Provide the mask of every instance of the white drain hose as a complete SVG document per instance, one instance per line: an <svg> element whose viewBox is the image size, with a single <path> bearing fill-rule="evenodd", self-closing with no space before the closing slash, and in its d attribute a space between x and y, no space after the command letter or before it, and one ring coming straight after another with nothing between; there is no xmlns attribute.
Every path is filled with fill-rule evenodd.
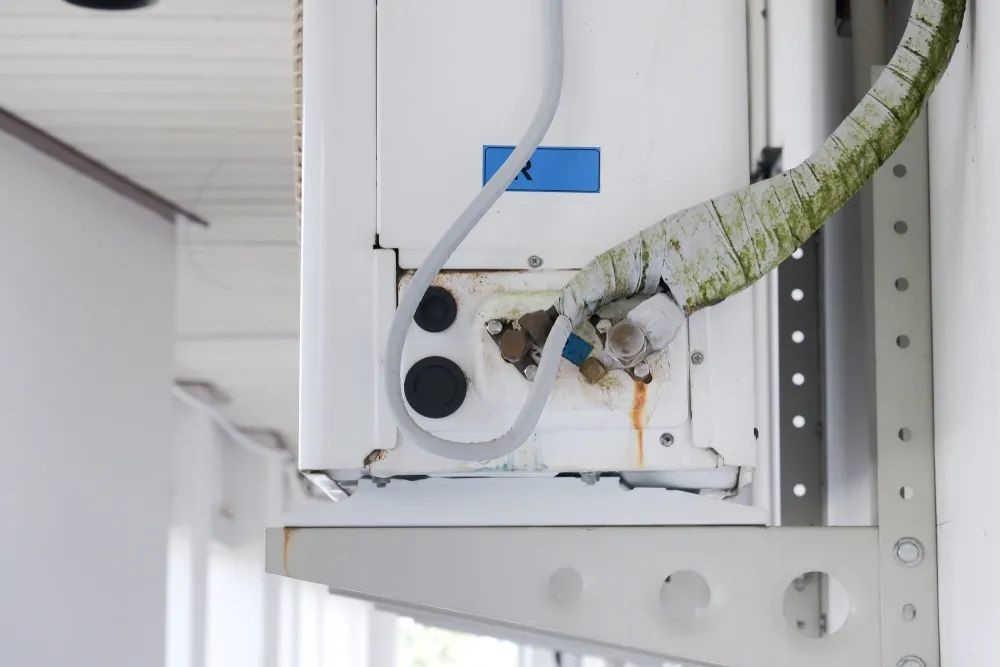
<svg viewBox="0 0 1000 667"><path fill-rule="evenodd" d="M533 154L547 132L558 107L562 87L563 69L563 0L548 0L545 4L545 20L549 36L546 53L548 75L540 104L525 134L513 151L433 248L414 276L401 298L389 330L383 367L383 382L389 409L399 428L409 441L436 455L454 460L485 461L502 457L518 448L534 431L554 382L560 363L562 350L574 326L566 316L558 317L546 341L528 399L508 432L494 440L468 443L451 441L437 437L423 430L409 414L402 395L401 370L403 346L417 308L428 287L455 250L512 182Z"/></svg>

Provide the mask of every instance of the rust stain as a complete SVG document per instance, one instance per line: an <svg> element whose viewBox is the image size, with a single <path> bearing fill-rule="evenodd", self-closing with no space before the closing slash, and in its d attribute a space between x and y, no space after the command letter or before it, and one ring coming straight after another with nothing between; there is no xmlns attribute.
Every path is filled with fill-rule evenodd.
<svg viewBox="0 0 1000 667"><path fill-rule="evenodd" d="M283 530L283 567L285 574L288 574L288 563L290 539L295 528L285 527Z"/></svg>
<svg viewBox="0 0 1000 667"><path fill-rule="evenodd" d="M374 449L364 458L363 463L364 468L371 472L371 468L374 463L385 460L389 451L382 449Z"/></svg>
<svg viewBox="0 0 1000 667"><path fill-rule="evenodd" d="M634 395L631 413L631 417L632 425L636 433L638 449L638 463L640 467L644 466L644 438L643 429L646 421L645 410L647 394L647 384L637 380L634 384Z"/></svg>

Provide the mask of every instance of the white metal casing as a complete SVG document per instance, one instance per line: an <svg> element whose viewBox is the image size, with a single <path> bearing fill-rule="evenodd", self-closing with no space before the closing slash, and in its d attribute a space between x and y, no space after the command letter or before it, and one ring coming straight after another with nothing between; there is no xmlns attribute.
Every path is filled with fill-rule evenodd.
<svg viewBox="0 0 1000 667"><path fill-rule="evenodd" d="M727 0L692 2L685 0L576 0L565 3L565 68L560 106L542 146L600 147L602 161L599 194L514 192L503 195L458 249L445 268L484 269L524 269L529 255L541 256L546 269L573 269L664 216L746 183L748 150L746 25L744 9ZM387 0L378 4L379 236L382 247L398 249L400 266L413 269L482 185L482 146L517 143L535 111L544 81L542 8L537 0L437 0L430 2Z"/></svg>
<svg viewBox="0 0 1000 667"><path fill-rule="evenodd" d="M414 268L453 217L482 185L482 146L516 142L537 101L543 74L534 67L542 48L540 8L529 0L508 3L443 1L431 3L386 0L377 4L353 1L312 15L305 27L302 359L300 467L347 479L365 475L544 474L587 471L726 472L697 488L734 488L739 473L760 466L767 458L754 436L769 380L756 358L766 346L766 319L759 316L766 293L759 288L691 317L687 330L664 355L671 369L657 396L667 398L635 418L635 387L621 382L610 398L591 391L588 420L573 424L579 413L559 412L566 399L554 394L536 437L507 460L470 464L436 458L400 440L382 405L378 369L387 327L397 300L397 270ZM599 194L507 192L456 254L438 282L451 284L460 303L474 303L478 318L461 310L459 321L443 334L428 334L413 326L405 350L404 367L430 352L463 360L472 398L454 416L424 424L438 432L470 438L496 436L511 422L527 385L512 368L487 362L480 311L517 283L539 290L529 300L538 308L586 259L674 211L747 181L746 15L743 6L721 1L631 0L626 3L583 0L566 4L566 81L560 110L543 145L596 146L601 149L601 188ZM501 410L487 400L475 410L474 398L502 393ZM544 258L541 271L525 271L529 254ZM669 450L658 445L658 436L669 429L676 442ZM387 453L366 468L363 461L378 448ZM704 363L689 365L692 351L703 353ZM567 363L562 375L580 387ZM695 36L716 34L711 42Z"/></svg>

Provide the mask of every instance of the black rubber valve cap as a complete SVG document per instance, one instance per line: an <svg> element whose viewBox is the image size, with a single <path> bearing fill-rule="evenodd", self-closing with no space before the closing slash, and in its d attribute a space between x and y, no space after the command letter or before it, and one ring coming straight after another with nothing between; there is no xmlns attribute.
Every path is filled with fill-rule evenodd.
<svg viewBox="0 0 1000 667"><path fill-rule="evenodd" d="M438 286L431 286L427 290L418 306L413 318L417 325L424 330L433 333L441 332L449 328L456 318L457 314L457 305L453 296L448 290Z"/></svg>
<svg viewBox="0 0 1000 667"><path fill-rule="evenodd" d="M467 380L460 367L448 358L435 356L422 359L414 364L406 374L404 381L404 396L413 410L424 417L437 419L446 417L457 411L464 401L467 391Z"/></svg>

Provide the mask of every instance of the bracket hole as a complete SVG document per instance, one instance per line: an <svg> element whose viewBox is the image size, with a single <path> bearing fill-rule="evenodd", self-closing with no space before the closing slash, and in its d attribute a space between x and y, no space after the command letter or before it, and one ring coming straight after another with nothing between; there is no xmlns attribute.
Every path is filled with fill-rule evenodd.
<svg viewBox="0 0 1000 667"><path fill-rule="evenodd" d="M805 339L805 334L801 331L797 330L792 332L791 337L792 341L797 344L801 344Z"/></svg>
<svg viewBox="0 0 1000 667"><path fill-rule="evenodd" d="M909 486L902 486L899 491L900 497L904 500L910 500L914 497L915 493L914 489Z"/></svg>
<svg viewBox="0 0 1000 667"><path fill-rule="evenodd" d="M805 418L801 415L795 415L792 419L792 424L795 428L800 429L804 427L806 422Z"/></svg>
<svg viewBox="0 0 1000 667"><path fill-rule="evenodd" d="M791 291L790 296L793 301L797 302L801 302L804 298L804 293L802 289L796 288Z"/></svg>
<svg viewBox="0 0 1000 667"><path fill-rule="evenodd" d="M711 590L705 578L697 572L690 570L682 570L673 573L666 578L660 588L660 600L661 606L669 620L675 622L690 622L706 615L711 601Z"/></svg>
<svg viewBox="0 0 1000 667"><path fill-rule="evenodd" d="M895 286L898 291L907 291L909 288L909 283L906 278L900 277L895 282Z"/></svg>
<svg viewBox="0 0 1000 667"><path fill-rule="evenodd" d="M796 260L801 259L804 255L804 253L801 247L793 251L791 255L792 258Z"/></svg>
<svg viewBox="0 0 1000 667"><path fill-rule="evenodd" d="M805 382L805 377L803 373L794 373L792 376L792 383L797 386L802 386Z"/></svg>
<svg viewBox="0 0 1000 667"><path fill-rule="evenodd" d="M901 349L905 349L909 347L911 342L909 336L905 335L901 335L896 338L896 342L897 346Z"/></svg>
<svg viewBox="0 0 1000 667"><path fill-rule="evenodd" d="M902 614L904 621L911 622L915 620L917 616L917 610L914 604L907 603L902 608Z"/></svg>
<svg viewBox="0 0 1000 667"><path fill-rule="evenodd" d="M904 220L900 220L894 223L893 228L896 233L902 235L907 233L908 229L908 225Z"/></svg>
<svg viewBox="0 0 1000 667"><path fill-rule="evenodd" d="M907 173L907 167L902 164L896 164L892 170L894 175L899 178L905 177Z"/></svg>
<svg viewBox="0 0 1000 667"><path fill-rule="evenodd" d="M903 427L899 429L899 430L897 435L901 441L905 442L909 442L912 438L913 434L911 429L907 427Z"/></svg>
<svg viewBox="0 0 1000 667"><path fill-rule="evenodd" d="M834 634L842 628L849 614L851 603L847 591L839 581L828 573L815 571L805 573L794 579L786 588L783 601L784 615L789 624L805 637L820 638Z"/></svg>
<svg viewBox="0 0 1000 667"><path fill-rule="evenodd" d="M793 486L793 493L795 496L800 498L805 496L807 492L807 488L803 483L798 483Z"/></svg>

